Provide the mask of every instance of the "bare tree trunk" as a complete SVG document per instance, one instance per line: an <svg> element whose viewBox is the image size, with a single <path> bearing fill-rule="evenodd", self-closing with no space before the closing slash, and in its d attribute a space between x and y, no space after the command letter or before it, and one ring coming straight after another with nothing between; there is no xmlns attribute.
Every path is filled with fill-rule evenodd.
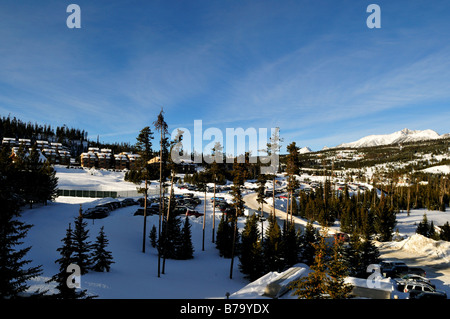
<svg viewBox="0 0 450 319"><path fill-rule="evenodd" d="M162 198L162 145L163 137L162 139L163 134L161 131L160 148L160 182L159 180L160 188L160 196L159 215L159 238L161 238L161 223L163 199ZM160 277L161 257L160 249L158 249L158 277Z"/></svg>
<svg viewBox="0 0 450 319"><path fill-rule="evenodd" d="M143 241L142 252L145 253L146 232L146 228L147 210L147 178L145 181L144 202L144 217L143 234Z"/></svg>
<svg viewBox="0 0 450 319"><path fill-rule="evenodd" d="M289 208L290 192L289 192L287 200L286 209L286 228L288 228L289 218Z"/></svg>
<svg viewBox="0 0 450 319"><path fill-rule="evenodd" d="M231 280L232 278L233 268L234 260L235 248L236 242L237 224L237 218L238 214L237 205L236 206L235 218L234 225L233 237L232 252L230 268L230 274L229 276Z"/></svg>
<svg viewBox="0 0 450 319"><path fill-rule="evenodd" d="M170 190L168 208L167 210L166 223L165 231L164 240L165 238L164 242L163 259L162 274L165 274L165 268L166 252L165 254L166 249L168 233L168 227L170 211L170 207L172 198L172 194L174 174L172 172L171 181L171 186Z"/></svg>
<svg viewBox="0 0 450 319"><path fill-rule="evenodd" d="M273 208L272 210L273 214L273 218L275 218L275 176L274 174L273 181Z"/></svg>
<svg viewBox="0 0 450 319"><path fill-rule="evenodd" d="M206 250L205 249L205 245L204 247L205 241L205 227L206 211L206 186L205 184L205 188L204 203L204 207L203 224L203 229L202 246L202 251Z"/></svg>
<svg viewBox="0 0 450 319"><path fill-rule="evenodd" d="M407 195L407 216L410 216L410 202L411 188L412 187L408 186Z"/></svg>
<svg viewBox="0 0 450 319"><path fill-rule="evenodd" d="M215 243L215 205L216 189L216 181L214 181L214 189L213 206L213 218L212 235L212 243ZM206 198L205 199L206 201Z"/></svg>

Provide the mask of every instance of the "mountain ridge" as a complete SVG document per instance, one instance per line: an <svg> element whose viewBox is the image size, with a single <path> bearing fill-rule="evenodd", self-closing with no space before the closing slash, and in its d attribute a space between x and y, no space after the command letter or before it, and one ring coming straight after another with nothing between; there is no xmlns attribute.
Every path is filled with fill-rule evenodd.
<svg viewBox="0 0 450 319"><path fill-rule="evenodd" d="M388 145L411 142L431 140L450 137L450 133L440 135L435 131L430 129L422 130L412 130L405 128L401 130L390 134L385 134L369 135L362 138L358 140L353 142L345 143L340 144L333 148L355 148L370 147L384 145Z"/></svg>

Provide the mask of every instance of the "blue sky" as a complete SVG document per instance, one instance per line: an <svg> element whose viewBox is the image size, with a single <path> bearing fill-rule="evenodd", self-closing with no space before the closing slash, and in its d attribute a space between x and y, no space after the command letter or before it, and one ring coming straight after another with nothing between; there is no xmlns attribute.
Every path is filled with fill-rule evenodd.
<svg viewBox="0 0 450 319"><path fill-rule="evenodd" d="M432 129L441 134L450 132L450 2L443 0L432 1L340 1L252 1L216 0L164 1L0 0L0 116L11 115L26 121L73 127L87 130L90 138L108 142L135 142L139 130L152 124L163 106L170 132L178 127L193 128L194 120L203 120L203 128L264 128L279 127L285 144L295 141L299 147L308 146L314 150L356 140L369 134L387 134L403 129ZM381 9L381 29L369 29L366 25L367 5L377 3ZM81 29L68 29L66 8L73 2L81 7Z"/></svg>

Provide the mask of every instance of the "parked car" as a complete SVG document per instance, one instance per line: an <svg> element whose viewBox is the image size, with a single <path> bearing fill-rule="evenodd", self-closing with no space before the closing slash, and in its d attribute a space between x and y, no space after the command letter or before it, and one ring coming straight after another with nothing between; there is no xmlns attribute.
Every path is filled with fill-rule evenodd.
<svg viewBox="0 0 450 319"><path fill-rule="evenodd" d="M173 211L173 214L178 215L186 214L186 213L188 209L186 206L179 205L175 207Z"/></svg>
<svg viewBox="0 0 450 319"><path fill-rule="evenodd" d="M382 272L384 273L386 277L396 278L400 278L406 275L410 275L413 274L418 275L424 277L426 277L426 272L424 269L416 267L409 267L405 265L397 265L399 266L395 266L388 271Z"/></svg>
<svg viewBox="0 0 450 319"><path fill-rule="evenodd" d="M447 295L445 292L439 291L435 291L433 292L422 292L416 295L415 295L413 299L447 299Z"/></svg>
<svg viewBox="0 0 450 319"><path fill-rule="evenodd" d="M228 203L224 202L220 203L219 202L216 206L220 211L224 212L230 205Z"/></svg>
<svg viewBox="0 0 450 319"><path fill-rule="evenodd" d="M138 203L138 202L131 198L125 198L121 203L123 207L128 206L137 205Z"/></svg>
<svg viewBox="0 0 450 319"><path fill-rule="evenodd" d="M447 296L445 292L437 290L426 283L412 282L410 283L409 283L405 286L404 291L405 293L409 293L409 298L412 299L416 299L417 296L425 292L426 293L431 293L438 294L443 297L447 298ZM424 296L423 295L419 298L423 298Z"/></svg>
<svg viewBox="0 0 450 319"><path fill-rule="evenodd" d="M411 281L422 282L427 284L435 288L435 286L429 279L419 275L413 274L407 274L400 278L399 282L407 282Z"/></svg>
<svg viewBox="0 0 450 319"><path fill-rule="evenodd" d="M159 214L159 210L156 210L150 207L148 207L146 213L147 217L148 216L155 214ZM134 214L134 216L143 216L144 214L144 208L138 208Z"/></svg>
<svg viewBox="0 0 450 319"><path fill-rule="evenodd" d="M92 219L99 219L107 217L109 215L109 211L107 208L101 207L93 207L95 208L90 208L88 209L82 214L83 218Z"/></svg>

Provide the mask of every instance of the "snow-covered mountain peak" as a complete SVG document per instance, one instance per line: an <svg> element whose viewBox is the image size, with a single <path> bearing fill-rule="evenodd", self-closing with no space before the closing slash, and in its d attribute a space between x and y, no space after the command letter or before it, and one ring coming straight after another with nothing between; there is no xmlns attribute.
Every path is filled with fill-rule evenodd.
<svg viewBox="0 0 450 319"><path fill-rule="evenodd" d="M300 149L299 149L298 153L299 151L299 154L303 154L308 153L313 151L308 147L306 146L304 147Z"/></svg>
<svg viewBox="0 0 450 319"><path fill-rule="evenodd" d="M341 145L336 146L337 148L342 147L353 148L370 147L374 146L395 144L418 141L421 141L441 138L441 136L436 132L430 129L424 130L412 130L405 128L400 131L395 132L390 134L378 135L370 135L353 142L340 144Z"/></svg>

